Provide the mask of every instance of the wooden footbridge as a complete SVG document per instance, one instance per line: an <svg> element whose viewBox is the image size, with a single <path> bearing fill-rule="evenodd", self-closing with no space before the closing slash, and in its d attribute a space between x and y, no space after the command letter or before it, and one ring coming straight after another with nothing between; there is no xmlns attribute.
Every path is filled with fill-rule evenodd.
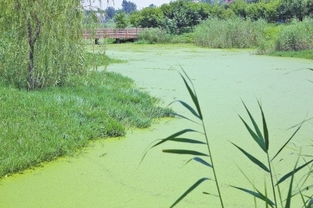
<svg viewBox="0 0 313 208"><path fill-rule="evenodd" d="M98 39L110 38L120 40L120 39L127 40L134 39L138 39L139 34L142 30L143 32L143 28L134 28L118 29L102 28L104 29L89 30L85 30L83 33L84 40L85 39Z"/></svg>

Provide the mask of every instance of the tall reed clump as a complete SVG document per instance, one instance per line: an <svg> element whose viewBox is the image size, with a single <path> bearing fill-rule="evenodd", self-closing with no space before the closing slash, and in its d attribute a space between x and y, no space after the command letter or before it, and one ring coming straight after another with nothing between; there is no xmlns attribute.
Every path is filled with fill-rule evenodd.
<svg viewBox="0 0 313 208"><path fill-rule="evenodd" d="M292 169L284 175L278 179L276 174L274 170L279 168L275 168L275 163L278 159L280 155L295 136L300 129L301 125L297 128L286 142L277 150L276 150L274 154L270 154L270 152L273 152L270 148L271 147L270 143L271 139L268 128L265 115L262 107L260 103L259 104L262 120L262 128L258 125L253 116L245 104L243 103L245 109L248 115L251 122L250 126L246 120L244 120L240 115L239 117L242 122L249 133L253 141L256 142L261 151L263 152L266 163L264 163L255 156L254 156L252 151L247 151L241 147L233 143L233 144L242 154L262 171L267 177L270 182L270 191L268 191L265 182L264 192L257 188L255 184L253 184L244 171L241 171L253 188L252 190L236 186L231 186L252 196L256 199L264 201L266 207L279 208L277 207L286 208L291 208L292 200L296 195L301 194L303 201L303 207L307 208L311 206L308 199L305 201L303 193L308 187L303 188L305 184L303 182L301 186L297 185L297 190L294 189L295 185L295 176L298 172L306 167L311 164L313 160L305 161L302 165L298 165L300 159L300 155L297 159L297 161ZM289 180L287 195L284 199L283 192L281 186ZM308 176L312 173L308 173L307 176ZM297 207L301 207L300 205Z"/></svg>
<svg viewBox="0 0 313 208"><path fill-rule="evenodd" d="M220 203L221 207L224 208L224 203L222 195L218 178L217 171L214 164L214 156L211 150L210 141L208 137L206 129L203 115L201 109L198 97L193 84L191 80L185 72L180 74L188 91L191 98L193 102L194 107L185 102L181 100L175 101L180 104L188 110L193 116L196 121L179 114L174 114L179 117L180 117L197 124L200 126L201 130L187 128L173 134L163 139L157 141L149 148L151 149L156 147L164 143L168 142L172 142L192 144L199 144L206 145L207 152L196 151L192 149L163 149L162 151L165 153L175 154L182 155L190 155L193 157L186 163L192 162L196 162L202 165L206 168L208 168L208 175L213 175L213 180L215 183L217 193ZM180 196L170 207L174 207L190 193L195 189L201 184L206 181L211 180L210 177L202 177L197 181ZM185 135L189 133L197 133L203 136L203 141L189 138ZM147 153L146 152L143 159Z"/></svg>
<svg viewBox="0 0 313 208"><path fill-rule="evenodd" d="M309 49L313 49L313 19L309 18L307 18L301 22L297 20L292 21L290 24L283 27L282 28L278 36L276 43L276 50L279 51L296 51Z"/></svg>
<svg viewBox="0 0 313 208"><path fill-rule="evenodd" d="M252 48L258 46L264 37L264 30L266 25L266 21L259 20L254 22L250 20L244 20L240 18L224 19L226 20L219 19L213 18L215 19L209 19L198 26L195 31L194 39L196 45L204 47L221 48Z"/></svg>
<svg viewBox="0 0 313 208"><path fill-rule="evenodd" d="M139 35L139 44L140 42L153 44L156 43L165 43L170 42L171 36L164 30L157 28L150 28L143 30Z"/></svg>
<svg viewBox="0 0 313 208"><path fill-rule="evenodd" d="M255 141L264 154L265 163L258 159L253 155L252 151L247 151L243 148L233 143L234 147L238 149L242 154L262 171L270 182L270 192L265 184L264 191L262 191L251 181L245 172L240 169L241 172L252 186L252 189L249 189L237 186L230 186L255 198L255 203L257 199L262 201L266 208L292 208L292 201L296 195L300 195L302 200L302 207L306 208L312 208L313 203L312 196L304 193L313 187L310 183L307 186L308 179L312 174L312 167L313 159L307 160L300 155L290 171L285 174L281 177L277 179L278 175L273 171L276 169L275 164L276 161L301 128L302 124L298 127L282 146L272 154L270 148L270 136L266 119L263 109L259 102L262 119L262 131L249 110L243 102L244 107L247 112L252 124L252 128L240 115L239 117L248 131L253 141ZM193 115L193 118L189 118L183 115L175 114L179 117L199 125L202 130L187 128L177 132L163 139L157 140L149 147L148 151L144 154L143 159L150 150L167 142L182 143L186 143L191 145L200 144L207 146L207 152L203 152L192 149L163 149L162 151L166 153L192 156L192 158L185 163L196 162L209 169L208 176L201 178L186 190L170 207L174 207L189 194L200 185L204 182L210 180L210 175L213 175L213 180L215 184L217 195L220 201L220 207L225 208L224 199L220 187L220 183L214 162L214 158L204 122L204 116L201 109L198 97L193 84L191 80L184 71L181 75L188 92L193 102L193 106L181 100L175 101L180 104ZM302 182L297 184L295 189L295 177L298 173L311 164L310 170L303 178ZM189 133L196 133L203 136L203 141L191 138L185 135ZM281 186L289 180L288 189L285 197L283 197L284 192ZM300 159L304 160L303 164L299 165ZM300 205L296 207L301 207Z"/></svg>

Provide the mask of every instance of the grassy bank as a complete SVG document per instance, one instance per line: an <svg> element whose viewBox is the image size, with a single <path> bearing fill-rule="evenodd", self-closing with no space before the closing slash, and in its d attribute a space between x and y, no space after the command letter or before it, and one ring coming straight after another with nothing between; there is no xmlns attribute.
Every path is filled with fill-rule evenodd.
<svg viewBox="0 0 313 208"><path fill-rule="evenodd" d="M313 19L308 18L301 21L296 20L283 24L278 24L268 23L262 20L254 21L247 19L246 20L236 17L238 18L226 19L208 19L197 26L192 33L188 33L177 35L168 34L160 29L149 29L141 33L139 43L192 43L198 46L213 48L252 48L256 49L258 54L262 54L284 56L303 58L312 59L313 41L313 31L312 27L313 23Z"/></svg>
<svg viewBox="0 0 313 208"><path fill-rule="evenodd" d="M302 58L307 59L313 59L313 49L309 50L295 51L275 51L268 54L269 55L273 56L288 57Z"/></svg>
<svg viewBox="0 0 313 208"><path fill-rule="evenodd" d="M123 136L127 128L134 127L142 128L147 127L151 124L153 118L168 116L170 111L157 106L158 100L149 96L149 95L136 89L132 80L114 73L100 72L94 71L85 76L79 76L73 77L62 87L47 88L42 90L28 92L28 91L5 86L4 84L0 85L0 147L0 176L16 172L38 164L43 161L48 161L60 156L72 153L76 150L86 145L90 139ZM102 60L101 64L107 63L116 60L100 57L88 57Z"/></svg>

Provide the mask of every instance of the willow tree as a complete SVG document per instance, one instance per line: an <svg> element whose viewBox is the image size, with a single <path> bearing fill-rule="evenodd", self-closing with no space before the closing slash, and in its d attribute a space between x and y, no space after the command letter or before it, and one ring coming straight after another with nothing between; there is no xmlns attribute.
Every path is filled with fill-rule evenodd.
<svg viewBox="0 0 313 208"><path fill-rule="evenodd" d="M62 85L71 74L84 73L83 60L83 48L81 42L81 37L82 9L80 0L5 0L1 0L0 7L0 75L3 80L9 84L22 88L26 88L30 90L43 87L50 86Z"/></svg>

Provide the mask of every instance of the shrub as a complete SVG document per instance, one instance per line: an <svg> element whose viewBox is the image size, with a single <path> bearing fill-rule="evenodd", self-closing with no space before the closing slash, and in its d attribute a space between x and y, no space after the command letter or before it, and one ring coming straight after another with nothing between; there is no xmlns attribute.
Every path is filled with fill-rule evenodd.
<svg viewBox="0 0 313 208"><path fill-rule="evenodd" d="M264 31L266 23L263 21L259 21L253 22L250 20L243 20L239 18L232 19L223 20L215 19L210 19L206 21L197 27L195 33L195 43L200 46L218 48L244 48L255 47L263 40L264 36Z"/></svg>
<svg viewBox="0 0 313 208"><path fill-rule="evenodd" d="M284 26L281 31L276 42L276 50L283 51L287 51L294 50L296 51L301 50L312 49L313 47L313 19L306 19L302 22L298 22L300 21L295 20L289 25Z"/></svg>
<svg viewBox="0 0 313 208"><path fill-rule="evenodd" d="M169 42L171 38L170 35L163 30L158 28L149 28L151 29L146 29L142 31L139 35L139 41L142 41L146 43L164 43Z"/></svg>

